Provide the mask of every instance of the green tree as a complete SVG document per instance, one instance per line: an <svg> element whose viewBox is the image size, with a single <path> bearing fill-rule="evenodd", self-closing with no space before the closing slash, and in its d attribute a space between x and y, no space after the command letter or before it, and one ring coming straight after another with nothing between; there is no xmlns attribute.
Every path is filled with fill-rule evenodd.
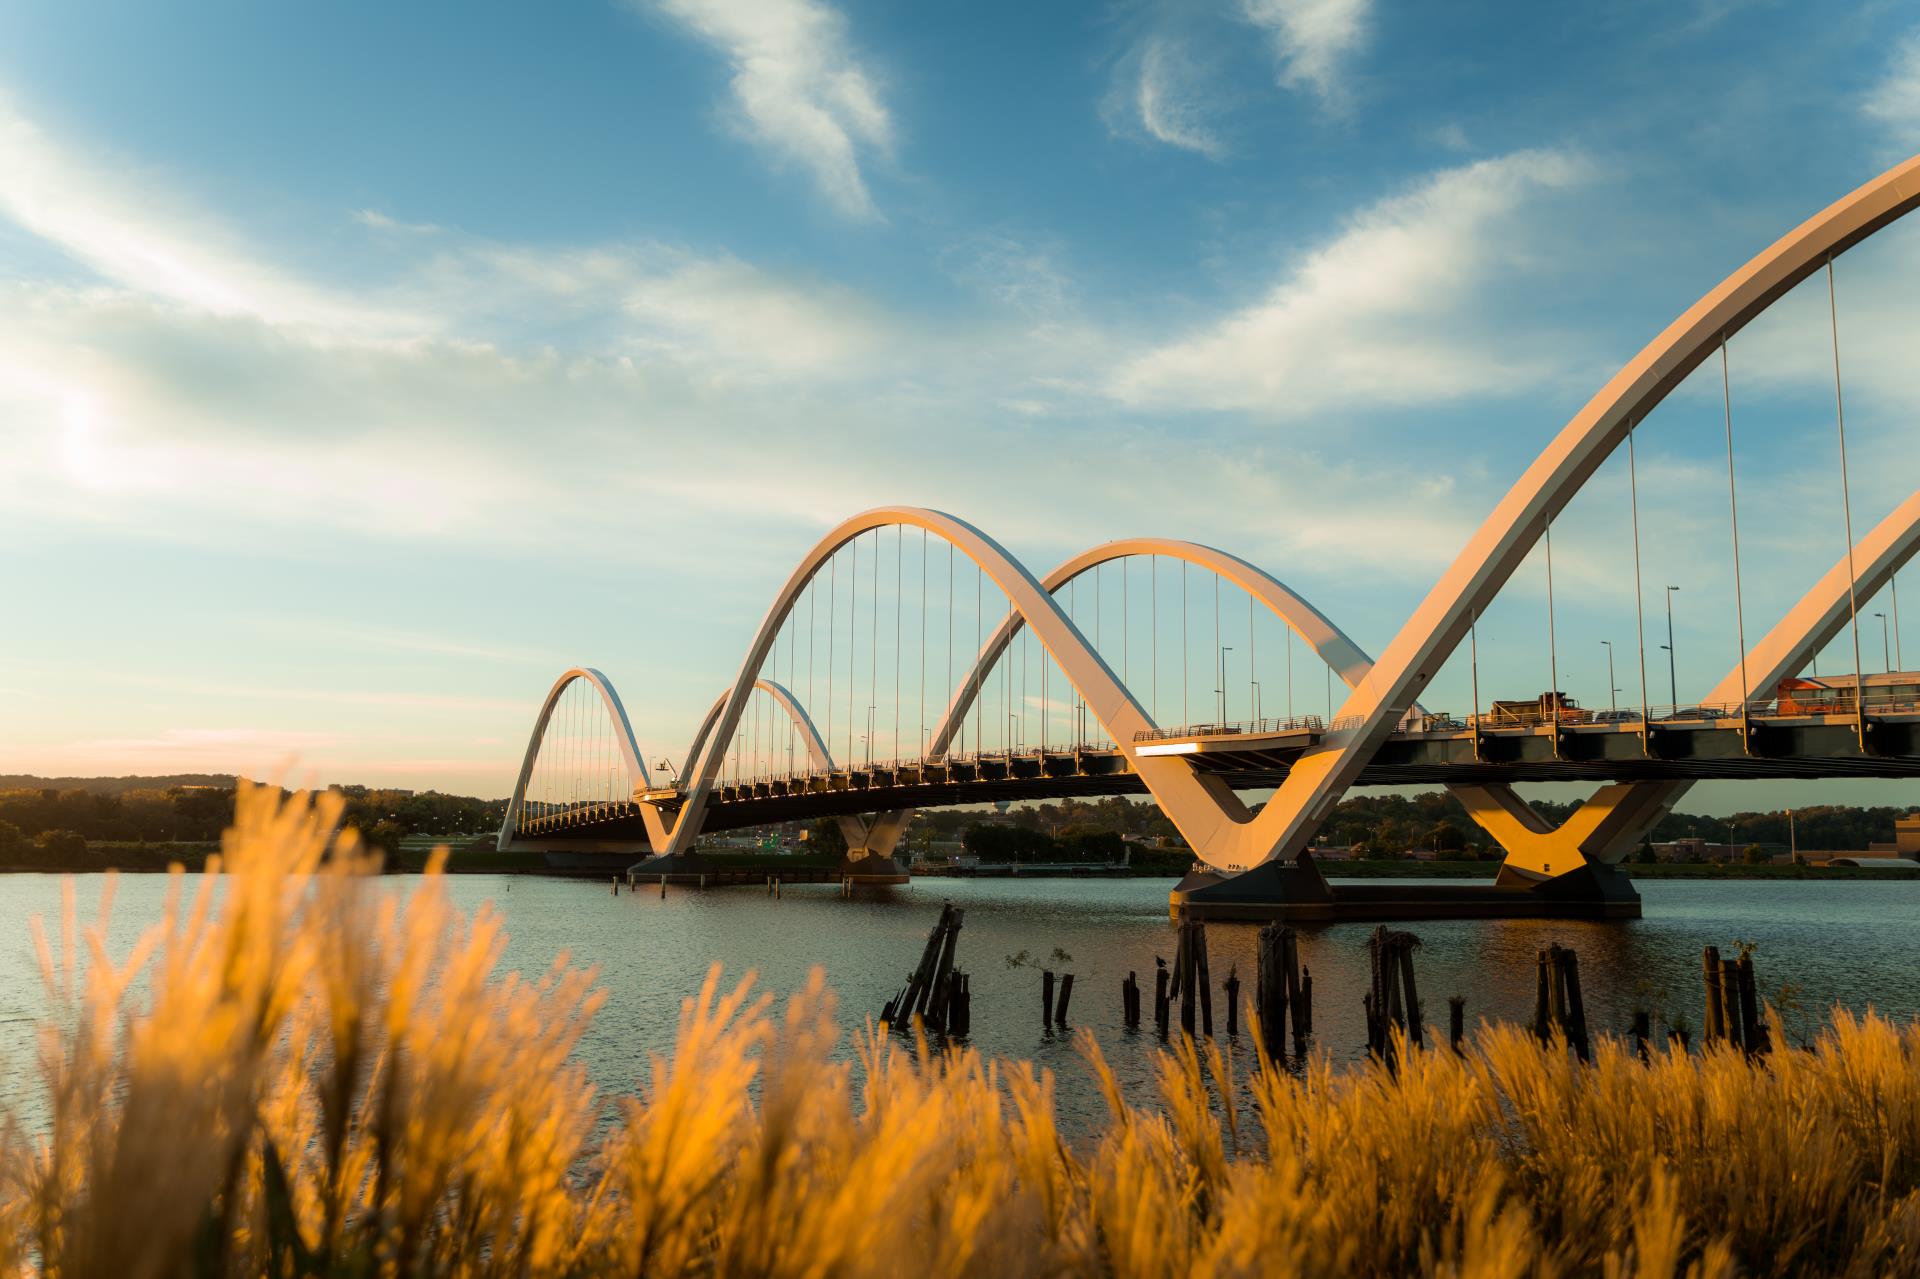
<svg viewBox="0 0 1920 1279"><path fill-rule="evenodd" d="M1744 849L1743 860L1748 865L1758 865L1767 863L1771 860L1770 856L1759 844L1750 844Z"/></svg>
<svg viewBox="0 0 1920 1279"><path fill-rule="evenodd" d="M11 822L0 818L0 861L9 862L16 861L28 846L28 841L19 828Z"/></svg>
<svg viewBox="0 0 1920 1279"><path fill-rule="evenodd" d="M84 860L87 852L87 842L85 837L77 832L65 829L56 829L43 832L34 840L42 855L54 864L65 866L77 865Z"/></svg>
<svg viewBox="0 0 1920 1279"><path fill-rule="evenodd" d="M806 843L809 850L816 853L838 856L847 853L848 847L844 833L837 818L823 817L812 821L806 829Z"/></svg>

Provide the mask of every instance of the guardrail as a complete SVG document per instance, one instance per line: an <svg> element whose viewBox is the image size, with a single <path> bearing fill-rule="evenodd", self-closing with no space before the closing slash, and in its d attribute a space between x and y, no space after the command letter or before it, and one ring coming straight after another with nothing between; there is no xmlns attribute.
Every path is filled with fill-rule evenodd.
<svg viewBox="0 0 1920 1279"><path fill-rule="evenodd" d="M1257 720L1202 724L1141 730L1135 733L1133 740L1139 742L1206 736L1246 735L1250 736L1301 731L1321 731L1324 726L1321 717L1312 715L1283 718L1262 718Z"/></svg>

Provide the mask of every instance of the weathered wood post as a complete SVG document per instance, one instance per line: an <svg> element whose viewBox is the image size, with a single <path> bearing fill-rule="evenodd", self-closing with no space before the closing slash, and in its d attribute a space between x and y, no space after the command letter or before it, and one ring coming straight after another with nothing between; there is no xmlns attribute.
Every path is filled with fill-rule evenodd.
<svg viewBox="0 0 1920 1279"><path fill-rule="evenodd" d="M1195 985L1200 1005L1202 1034L1210 1038L1213 1034L1211 983L1206 930L1203 922L1194 921Z"/></svg>
<svg viewBox="0 0 1920 1279"><path fill-rule="evenodd" d="M1544 1043L1551 1038L1551 983L1547 952L1543 949L1536 954L1536 997L1534 1017L1534 1034Z"/></svg>
<svg viewBox="0 0 1920 1279"><path fill-rule="evenodd" d="M1720 955L1717 947L1709 945L1703 948L1702 963L1706 1002L1703 1032L1707 1045L1726 1036L1726 1022L1720 975Z"/></svg>
<svg viewBox="0 0 1920 1279"><path fill-rule="evenodd" d="M1287 1010L1287 992L1282 962L1282 944L1279 924L1269 923L1260 929L1257 948L1255 1009L1259 1025L1261 1044L1269 1058L1277 1060L1283 1057Z"/></svg>
<svg viewBox="0 0 1920 1279"><path fill-rule="evenodd" d="M1169 1035L1170 1009L1169 975L1164 958L1156 956L1155 990L1156 994L1156 1025L1159 1036L1164 1040Z"/></svg>
<svg viewBox="0 0 1920 1279"><path fill-rule="evenodd" d="M1067 973L1062 977L1058 1003L1055 1013L1056 1024L1063 1028L1067 1023L1068 1010L1075 976L1071 973Z"/></svg>
<svg viewBox="0 0 1920 1279"><path fill-rule="evenodd" d="M1304 1047L1305 1040L1313 1034L1313 1007L1312 1000L1313 986L1310 968L1302 965L1298 997L1294 1005L1294 1020L1296 1044Z"/></svg>
<svg viewBox="0 0 1920 1279"><path fill-rule="evenodd" d="M1634 1012L1631 1032L1636 1054L1643 1063L1650 1062L1649 1042L1651 1031L1651 1023L1650 1014L1644 1010Z"/></svg>
<svg viewBox="0 0 1920 1279"><path fill-rule="evenodd" d="M1757 994L1755 971L1750 953L1743 953L1738 961L1739 997L1743 1026L1744 1041L1750 1054L1760 1055L1770 1052L1770 1037L1768 1027L1760 1012Z"/></svg>
<svg viewBox="0 0 1920 1279"><path fill-rule="evenodd" d="M1723 959L1721 963L1720 981L1722 1006L1727 1038L1730 1044L1748 1052L1752 1051L1745 1038L1746 1029L1740 997L1739 965L1737 960Z"/></svg>
<svg viewBox="0 0 1920 1279"><path fill-rule="evenodd" d="M951 975L952 990L949 999L947 1034L954 1036L967 1036L970 1032L970 978L966 973L956 970Z"/></svg>
<svg viewBox="0 0 1920 1279"><path fill-rule="evenodd" d="M1123 1024L1128 1029L1137 1029L1140 1021L1140 999L1137 972L1130 970L1127 977L1122 984L1123 1008Z"/></svg>
<svg viewBox="0 0 1920 1279"><path fill-rule="evenodd" d="M1052 970L1046 968L1042 973L1043 1017L1043 1027L1049 1027L1053 1024L1054 1016L1053 1012L1054 998L1055 976Z"/></svg>
<svg viewBox="0 0 1920 1279"><path fill-rule="evenodd" d="M1462 1052L1464 1035L1464 996L1458 994L1449 997L1449 1040L1452 1050L1456 1053Z"/></svg>
<svg viewBox="0 0 1920 1279"><path fill-rule="evenodd" d="M1398 946L1398 959L1401 983L1404 988L1405 1017L1404 1024L1409 1041L1416 1047L1424 1047L1423 1017L1417 991L1412 960L1412 950L1419 945L1418 938L1410 933L1397 934Z"/></svg>
<svg viewBox="0 0 1920 1279"><path fill-rule="evenodd" d="M944 910L939 929L944 934L939 944L939 952L931 981L932 996L930 1000L927 1020L934 1030L945 1030L948 1016L947 1001L951 991L950 974L953 968L958 935L964 912L949 905Z"/></svg>
<svg viewBox="0 0 1920 1279"><path fill-rule="evenodd" d="M1237 1011L1240 982L1237 976L1237 966L1231 966L1228 977L1223 984L1226 1001L1226 1032L1229 1037L1237 1037L1238 1023Z"/></svg>
<svg viewBox="0 0 1920 1279"><path fill-rule="evenodd" d="M1577 964L1577 955L1573 950L1555 945L1553 949L1561 981L1564 1025L1567 1036L1582 1062L1590 1059L1587 1026Z"/></svg>
<svg viewBox="0 0 1920 1279"><path fill-rule="evenodd" d="M1180 1021L1183 1032L1192 1037L1196 1029L1195 1008L1196 960L1194 934L1191 922L1182 923L1179 949L1176 961L1175 983L1180 1004Z"/></svg>

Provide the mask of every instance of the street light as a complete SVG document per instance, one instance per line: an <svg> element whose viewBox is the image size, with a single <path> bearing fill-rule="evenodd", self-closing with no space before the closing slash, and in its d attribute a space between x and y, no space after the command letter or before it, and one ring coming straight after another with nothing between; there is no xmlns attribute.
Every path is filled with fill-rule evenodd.
<svg viewBox="0 0 1920 1279"><path fill-rule="evenodd" d="M1220 700L1218 723L1224 727L1227 717L1226 707L1225 674L1225 658L1227 653L1233 651L1232 646L1221 646L1219 653L1219 686L1216 690Z"/></svg>
<svg viewBox="0 0 1920 1279"><path fill-rule="evenodd" d="M1883 639L1883 669L1891 674L1892 668L1887 617L1885 613L1877 612L1872 615L1882 621Z"/></svg>
<svg viewBox="0 0 1920 1279"><path fill-rule="evenodd" d="M1667 614L1668 643L1663 646L1669 654L1670 676L1670 708L1678 710L1676 664L1673 644L1674 640L1672 606L1672 594L1680 590L1679 586L1669 585L1665 589L1666 610Z"/></svg>
<svg viewBox="0 0 1920 1279"><path fill-rule="evenodd" d="M1609 640L1600 641L1607 648L1608 668L1608 681L1610 692L1610 712L1617 719L1617 692L1621 690L1615 685L1615 673L1613 643Z"/></svg>
<svg viewBox="0 0 1920 1279"><path fill-rule="evenodd" d="M1260 681L1251 681L1254 701L1253 708L1253 715L1256 722L1260 721L1262 708L1262 695Z"/></svg>

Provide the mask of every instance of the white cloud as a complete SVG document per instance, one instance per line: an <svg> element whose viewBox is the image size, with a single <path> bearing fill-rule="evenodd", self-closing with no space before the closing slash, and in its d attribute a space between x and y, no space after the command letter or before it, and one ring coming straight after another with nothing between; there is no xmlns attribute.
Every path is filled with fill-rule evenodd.
<svg viewBox="0 0 1920 1279"><path fill-rule="evenodd" d="M1442 172L1404 194L1381 201L1355 217L1343 233L1307 257L1263 297L1188 338L1152 349L1124 366L1109 387L1118 398L1136 405L1254 411L1296 418L1322 411L1453 399L1537 381L1549 371L1517 341L1492 341L1469 327L1470 308L1493 275L1520 252L1514 216L1535 194L1583 181L1588 168L1579 158L1557 151L1525 151Z"/></svg>
<svg viewBox="0 0 1920 1279"><path fill-rule="evenodd" d="M190 309L231 316L250 316L275 322L378 334L412 322L313 286L260 263L227 240L215 221L177 204L122 173L108 171L78 159L19 113L0 91L0 215L53 245L102 279Z"/></svg>
<svg viewBox="0 0 1920 1279"><path fill-rule="evenodd" d="M1862 110L1867 116L1883 125L1905 146L1920 142L1920 29L1907 34L1897 46L1887 71L1862 101Z"/></svg>
<svg viewBox="0 0 1920 1279"><path fill-rule="evenodd" d="M1157 141L1219 159L1224 150L1219 140L1205 124L1205 108L1195 88L1195 70L1180 49L1162 37L1152 37L1143 45L1139 57L1133 99L1133 104L1142 128Z"/></svg>
<svg viewBox="0 0 1920 1279"><path fill-rule="evenodd" d="M368 208L354 211L352 216L355 221L376 231L423 235L437 233L442 229L435 224L406 222L392 217L377 210Z"/></svg>
<svg viewBox="0 0 1920 1279"><path fill-rule="evenodd" d="M732 63L734 97L744 131L780 159L807 169L829 201L843 214L866 221L879 217L860 169L863 148L886 153L892 145L892 120L880 98L874 76L860 64L850 47L843 15L821 0L653 0L660 9L721 50Z"/></svg>
<svg viewBox="0 0 1920 1279"><path fill-rule="evenodd" d="M1310 90L1329 106L1338 106L1345 100L1345 86L1341 78L1345 62L1365 44L1372 0L1240 0L1245 20L1271 33L1281 83L1287 87Z"/></svg>

